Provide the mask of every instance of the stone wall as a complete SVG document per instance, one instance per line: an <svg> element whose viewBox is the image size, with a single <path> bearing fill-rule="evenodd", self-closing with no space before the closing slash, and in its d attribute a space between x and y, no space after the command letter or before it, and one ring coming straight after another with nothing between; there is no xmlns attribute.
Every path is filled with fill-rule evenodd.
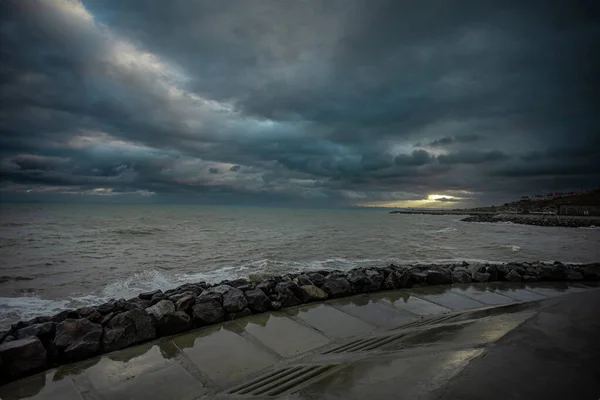
<svg viewBox="0 0 600 400"><path fill-rule="evenodd" d="M185 284L174 289L143 293L132 299L115 299L95 307L85 307L74 310L65 310L53 316L44 316L16 323L9 330L0 332L0 384L44 370L53 366L73 362L131 346L160 337L253 314L329 299L385 290L408 288L415 286L494 281L532 282L539 281L600 281L600 263L581 265L550 264L537 262L529 263L511 263L499 265L471 265L465 262L460 264L434 265L391 266L380 268L359 268L348 271L316 271L258 278L254 280L238 279L211 285L204 282Z"/></svg>

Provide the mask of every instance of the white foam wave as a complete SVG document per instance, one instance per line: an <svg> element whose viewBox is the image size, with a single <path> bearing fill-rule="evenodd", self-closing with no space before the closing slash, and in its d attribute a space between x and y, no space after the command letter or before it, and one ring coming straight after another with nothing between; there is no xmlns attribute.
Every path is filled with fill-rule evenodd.
<svg viewBox="0 0 600 400"><path fill-rule="evenodd" d="M456 231L457 229L453 227L448 227L441 229L431 232L434 233L447 233Z"/></svg>
<svg viewBox="0 0 600 400"><path fill-rule="evenodd" d="M502 247L509 248L514 252L516 252L520 251L521 247L516 245L505 245Z"/></svg>

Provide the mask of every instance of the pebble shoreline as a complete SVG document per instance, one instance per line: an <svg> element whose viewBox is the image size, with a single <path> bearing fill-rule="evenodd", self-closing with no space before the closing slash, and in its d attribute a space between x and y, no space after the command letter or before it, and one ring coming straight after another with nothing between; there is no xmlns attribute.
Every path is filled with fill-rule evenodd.
<svg viewBox="0 0 600 400"><path fill-rule="evenodd" d="M459 264L391 266L380 268L357 268L344 272L336 270L293 273L281 276L267 276L251 281L247 279L226 280L216 284L190 283L164 291L147 292L129 300L115 299L95 307L85 307L74 310L65 310L53 316L38 317L13 324L9 330L0 332L0 385L56 366L89 358L135 345L161 337L254 314L330 299L386 290L401 289L417 286L459 283L504 281L519 282L560 281L571 282L600 280L600 263L576 264L530 262L473 265L463 262Z"/></svg>

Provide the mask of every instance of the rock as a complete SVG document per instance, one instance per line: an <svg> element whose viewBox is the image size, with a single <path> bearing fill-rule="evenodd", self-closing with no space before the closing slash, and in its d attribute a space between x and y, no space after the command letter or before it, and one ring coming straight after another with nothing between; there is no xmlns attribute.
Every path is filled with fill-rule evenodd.
<svg viewBox="0 0 600 400"><path fill-rule="evenodd" d="M236 279L228 283L229 285L235 288L238 288L246 286L251 286L251 282L250 281L246 279L240 278L241 279Z"/></svg>
<svg viewBox="0 0 600 400"><path fill-rule="evenodd" d="M254 290L249 290L245 292L245 296L247 300L248 306L252 311L260 313L268 311L271 307L271 302L264 292L260 289L252 289Z"/></svg>
<svg viewBox="0 0 600 400"><path fill-rule="evenodd" d="M437 285L448 284L452 283L450 272L447 270L441 268L438 270L430 270L426 271L427 276L425 281L430 285Z"/></svg>
<svg viewBox="0 0 600 400"><path fill-rule="evenodd" d="M10 334L10 330L5 330L7 331L0 331L0 343L4 342L5 338L9 336Z"/></svg>
<svg viewBox="0 0 600 400"><path fill-rule="evenodd" d="M369 283L365 288L365 292L374 292L380 290L383 284L384 280L384 275L378 271L370 269L365 271L364 273Z"/></svg>
<svg viewBox="0 0 600 400"><path fill-rule="evenodd" d="M399 289L409 287L411 282L410 277L410 272L407 270L395 270L391 272L384 282L383 285L384 288L390 290L395 289Z"/></svg>
<svg viewBox="0 0 600 400"><path fill-rule="evenodd" d="M223 307L227 313L238 313L248 307L248 302L242 291L233 287L223 294Z"/></svg>
<svg viewBox="0 0 600 400"><path fill-rule="evenodd" d="M367 288L371 286L371 282L364 273L360 270L353 270L348 273L346 278L352 287L353 292L357 294L363 293L367 291Z"/></svg>
<svg viewBox="0 0 600 400"><path fill-rule="evenodd" d="M265 281L262 281L256 285L256 289L259 289L265 293L265 295L269 295L270 294L273 287L274 287L274 283L271 282L267 280L263 280Z"/></svg>
<svg viewBox="0 0 600 400"><path fill-rule="evenodd" d="M204 298L202 302L197 301L195 305L192 308L192 319L195 324L200 325L208 325L218 323L224 321L225 313L223 308L219 302L212 300L208 298Z"/></svg>
<svg viewBox="0 0 600 400"><path fill-rule="evenodd" d="M53 343L57 358L67 361L76 361L91 357L99 353L103 329L101 325L93 323L86 319L67 319L56 326L56 335Z"/></svg>
<svg viewBox="0 0 600 400"><path fill-rule="evenodd" d="M586 266L584 267L578 268L578 272L580 272L585 280L588 281L595 281L600 280L600 271L598 271L592 268Z"/></svg>
<svg viewBox="0 0 600 400"><path fill-rule="evenodd" d="M16 339L23 339L28 337L35 336L39 338L43 342L51 340L54 336L56 327L56 322L43 322L45 323L34 324L16 331Z"/></svg>
<svg viewBox="0 0 600 400"><path fill-rule="evenodd" d="M474 271L472 274L473 281L478 282L487 282L490 280L491 274L487 273Z"/></svg>
<svg viewBox="0 0 600 400"><path fill-rule="evenodd" d="M8 342L16 340L16 339L13 335L9 335L7 336L6 336L3 342ZM0 360L1 362L1 358Z"/></svg>
<svg viewBox="0 0 600 400"><path fill-rule="evenodd" d="M5 341L0 345L0 381L4 380L4 378L13 379L43 370L47 365L47 353L41 341L35 335L24 339Z"/></svg>
<svg viewBox="0 0 600 400"><path fill-rule="evenodd" d="M464 261L462 261L461 264L461 266L466 267L468 267L470 264L468 262Z"/></svg>
<svg viewBox="0 0 600 400"><path fill-rule="evenodd" d="M163 290L153 290L155 291L151 291L142 293L141 292L138 296L139 299L146 300L151 300L155 295L164 293L161 291Z"/></svg>
<svg viewBox="0 0 600 400"><path fill-rule="evenodd" d="M296 283L300 286L309 285L313 285L313 282L305 275L300 275L296 278L295 283Z"/></svg>
<svg viewBox="0 0 600 400"><path fill-rule="evenodd" d="M156 331L152 321L152 317L143 310L136 309L121 313L113 317L107 324L104 330L103 342L105 351L108 352L121 349L156 337Z"/></svg>
<svg viewBox="0 0 600 400"><path fill-rule="evenodd" d="M427 281L427 273L413 270L411 270L410 273L410 279L412 284L418 285L422 285L426 283Z"/></svg>
<svg viewBox="0 0 600 400"><path fill-rule="evenodd" d="M326 280L326 278L321 273L317 272L311 272L306 274L311 281L314 285L320 288L325 284Z"/></svg>
<svg viewBox="0 0 600 400"><path fill-rule="evenodd" d="M585 278L584 277L581 273L574 270L568 270L566 274L566 277L568 281L581 281Z"/></svg>
<svg viewBox="0 0 600 400"><path fill-rule="evenodd" d="M125 308L126 311L132 310L137 308L138 309L144 310L152 305L150 300L145 300L138 298L133 298L128 300L126 305Z"/></svg>
<svg viewBox="0 0 600 400"><path fill-rule="evenodd" d="M304 303L315 301L322 301L327 299L328 297L327 293L314 285L303 285L299 287L303 296L299 299Z"/></svg>
<svg viewBox="0 0 600 400"><path fill-rule="evenodd" d="M94 310L94 312L88 315L85 319L86 319L93 323L101 323L102 319L103 321L104 316L97 311Z"/></svg>
<svg viewBox="0 0 600 400"><path fill-rule="evenodd" d="M541 280L550 281L563 281L567 279L567 271L563 264L556 264L552 265L541 265L542 272L540 278Z"/></svg>
<svg viewBox="0 0 600 400"><path fill-rule="evenodd" d="M302 304L296 293L301 294L300 288L292 281L284 281L275 285L274 291L277 297L277 301L280 302L282 307L291 307Z"/></svg>
<svg viewBox="0 0 600 400"><path fill-rule="evenodd" d="M73 310L65 310L61 312L52 317L52 321L59 323L65 320L66 319L76 319L79 317L78 313Z"/></svg>
<svg viewBox="0 0 600 400"><path fill-rule="evenodd" d="M520 282L522 279L521 275L515 270L511 270L507 275L506 273L505 279L509 281L516 282Z"/></svg>
<svg viewBox="0 0 600 400"><path fill-rule="evenodd" d="M163 315L163 316L158 322L156 328L157 336L163 336L170 335L182 332L190 328L190 324L191 318L186 312L182 311L175 311L175 312Z"/></svg>
<svg viewBox="0 0 600 400"><path fill-rule="evenodd" d="M176 310L175 305L171 301L162 299L154 305L150 307L145 310L147 314L153 316L156 321L159 321L168 314L173 314Z"/></svg>
<svg viewBox="0 0 600 400"><path fill-rule="evenodd" d="M117 314L113 313L110 313L103 317L103 318L101 322L102 327L103 326L107 325L110 320Z"/></svg>
<svg viewBox="0 0 600 400"><path fill-rule="evenodd" d="M222 294L214 292L210 289L208 289L200 294L196 299L196 303L208 302L209 301L214 301L220 304L222 303Z"/></svg>
<svg viewBox="0 0 600 400"><path fill-rule="evenodd" d="M106 314L117 311L116 310L115 303L114 301L110 301L108 302L103 304L97 307L97 309L100 313L105 314Z"/></svg>
<svg viewBox="0 0 600 400"><path fill-rule="evenodd" d="M230 313L227 315L229 320L232 320L245 317L251 315L252 315L252 311L248 308L246 308L238 312Z"/></svg>
<svg viewBox="0 0 600 400"><path fill-rule="evenodd" d="M499 265L489 267L495 267L497 274L497 279L500 280L507 280L506 276L511 270L507 265L503 264ZM491 271L487 271L487 272L492 274Z"/></svg>
<svg viewBox="0 0 600 400"><path fill-rule="evenodd" d="M195 298L199 295L192 291L184 291L186 292L182 292L174 294L168 297L168 299L174 303L177 303L180 299L184 297L191 296Z"/></svg>
<svg viewBox="0 0 600 400"><path fill-rule="evenodd" d="M175 306L176 310L178 311L182 311L186 312L194 305L196 301L196 297L195 296L190 294L182 297L178 300L176 301Z"/></svg>
<svg viewBox="0 0 600 400"><path fill-rule="evenodd" d="M150 301L150 306L153 306L161 301L166 299L166 295L163 293L162 292L154 294Z"/></svg>
<svg viewBox="0 0 600 400"><path fill-rule="evenodd" d="M324 292L325 291L330 298L335 298L347 296L352 294L352 288L350 284L347 279L343 278L338 278L334 277L332 278L328 278L321 288Z"/></svg>
<svg viewBox="0 0 600 400"><path fill-rule="evenodd" d="M282 304L278 301L272 301L271 304L273 310L280 310L282 308Z"/></svg>
<svg viewBox="0 0 600 400"><path fill-rule="evenodd" d="M521 277L524 282L534 282L538 280L538 278L534 276L526 274L525 275L521 275L523 276Z"/></svg>
<svg viewBox="0 0 600 400"><path fill-rule="evenodd" d="M89 307L83 307L76 310L75 310L79 315L80 318L83 318L93 313L93 312L97 312L95 308Z"/></svg>
<svg viewBox="0 0 600 400"><path fill-rule="evenodd" d="M467 271L463 270L456 270L451 273L452 282L455 283L468 283L472 282L472 280L471 276Z"/></svg>

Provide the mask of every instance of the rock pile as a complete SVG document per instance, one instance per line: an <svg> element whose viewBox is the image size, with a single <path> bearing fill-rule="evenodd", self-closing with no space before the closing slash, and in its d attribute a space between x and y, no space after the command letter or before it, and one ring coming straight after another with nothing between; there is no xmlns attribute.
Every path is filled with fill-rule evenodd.
<svg viewBox="0 0 600 400"><path fill-rule="evenodd" d="M460 220L464 222L488 222L492 223L503 222L510 222L518 224L541 226L564 227L570 227L575 228L600 226L600 219L587 218L585 219L568 218L563 216L558 218L555 216L535 217L504 215L502 217L498 217L489 215L473 215Z"/></svg>
<svg viewBox="0 0 600 400"><path fill-rule="evenodd" d="M144 293L133 299L116 299L95 307L85 307L74 310L65 310L53 316L44 316L13 324L9 330L0 332L0 384L12 380L41 371L52 366L84 359L183 331L267 311L296 306L311 302L365 293L424 285L496 281L600 281L600 263L581 265L567 265L557 262L553 264L536 262L473 266L464 262L460 264L436 265L391 266L380 268L358 268L348 271L316 271L266 277L254 281L239 279L211 285L204 282L184 285L164 292L160 290Z"/></svg>

